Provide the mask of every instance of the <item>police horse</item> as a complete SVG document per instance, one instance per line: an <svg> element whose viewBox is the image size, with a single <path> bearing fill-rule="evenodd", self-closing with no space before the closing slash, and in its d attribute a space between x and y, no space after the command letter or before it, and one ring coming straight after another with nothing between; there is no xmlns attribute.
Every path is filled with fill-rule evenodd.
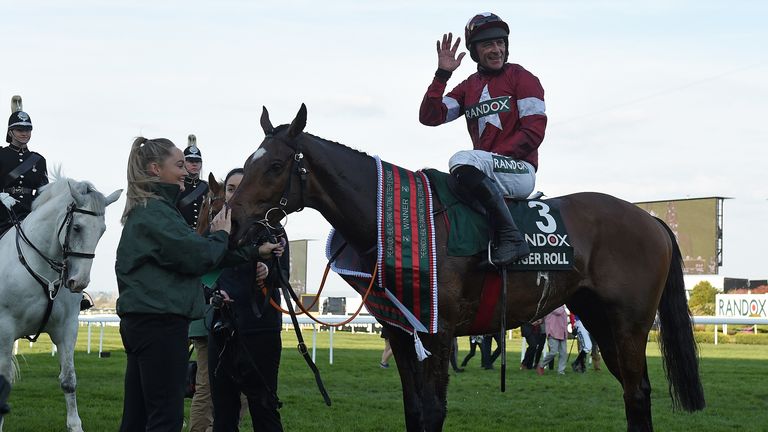
<svg viewBox="0 0 768 432"><path fill-rule="evenodd" d="M684 290L681 254L674 235L666 225L630 203L599 193L579 193L556 198L575 253L572 270L549 272L548 283L538 284L536 271L509 272L507 303L498 302L485 334L500 330L502 310L513 327L542 317L564 303L581 318L600 346L606 366L623 387L627 431L652 431L651 390L645 352L648 335L658 310L661 331L660 345L673 405L690 412L703 409L705 404L698 368L698 356ZM307 206L318 210L372 269L376 261L377 223L377 165L373 157L340 144L305 133L306 108L303 104L292 124L272 127L266 107L260 119L266 138L245 164L245 175L231 204L239 238L253 231L256 221L280 219L284 210L287 214ZM448 358L453 337L467 335L480 306L484 270L479 268L480 256L460 257L446 255L448 228L443 218L435 218L438 286L437 333L420 335L424 347L433 354L420 363L412 335L393 330L391 340L401 380L407 431L441 431L447 410Z"/></svg>
<svg viewBox="0 0 768 432"><path fill-rule="evenodd" d="M67 414L67 427L69 431L83 431L75 397L76 381L73 358L78 329L78 316L83 295L82 291L89 285L92 262L97 244L105 230L105 208L119 198L122 190L116 191L106 197L87 182L81 182L55 175L55 181L41 188L30 213L23 221L10 229L0 240L0 272L2 279L0 286L0 375L11 378L18 374L12 352L15 340L23 336L35 341L41 332L48 333L57 348L60 364L59 381L65 397Z"/></svg>

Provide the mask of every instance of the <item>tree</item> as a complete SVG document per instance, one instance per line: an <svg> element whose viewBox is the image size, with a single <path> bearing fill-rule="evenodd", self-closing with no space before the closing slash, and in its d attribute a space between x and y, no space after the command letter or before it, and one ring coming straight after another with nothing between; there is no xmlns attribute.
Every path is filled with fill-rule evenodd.
<svg viewBox="0 0 768 432"><path fill-rule="evenodd" d="M694 315L714 315L715 309L715 297L718 292L720 292L707 281L702 281L694 286L689 299L689 307Z"/></svg>

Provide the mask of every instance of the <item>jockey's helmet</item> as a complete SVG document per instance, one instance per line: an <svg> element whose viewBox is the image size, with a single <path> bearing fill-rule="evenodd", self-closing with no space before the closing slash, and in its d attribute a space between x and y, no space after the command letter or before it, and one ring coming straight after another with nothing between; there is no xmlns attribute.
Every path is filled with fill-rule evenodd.
<svg viewBox="0 0 768 432"><path fill-rule="evenodd" d="M509 26L498 16L489 12L484 12L476 15L471 18L466 25L465 30L465 43L472 59L476 62L478 61L477 55L473 45L478 42L497 39L504 39L506 48L505 63L509 54L508 45Z"/></svg>
<svg viewBox="0 0 768 432"><path fill-rule="evenodd" d="M6 143L11 143L11 139L10 130L31 130L33 129L30 116L22 110L23 108L21 98L20 96L13 96L11 103L12 113L9 118L6 139Z"/></svg>
<svg viewBox="0 0 768 432"><path fill-rule="evenodd" d="M196 144L196 137L193 133L188 136L188 146L184 150L184 156L186 161L193 162L202 162L202 156L200 151Z"/></svg>

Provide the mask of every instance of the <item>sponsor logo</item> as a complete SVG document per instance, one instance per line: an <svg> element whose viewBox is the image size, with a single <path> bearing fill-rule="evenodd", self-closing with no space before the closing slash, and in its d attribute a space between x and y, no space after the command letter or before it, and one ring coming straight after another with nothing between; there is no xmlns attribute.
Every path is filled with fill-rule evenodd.
<svg viewBox="0 0 768 432"><path fill-rule="evenodd" d="M516 160L509 157L502 156L498 155L493 155L493 172L512 173L520 174L528 173L529 171L525 164L521 161Z"/></svg>
<svg viewBox="0 0 768 432"><path fill-rule="evenodd" d="M766 305L768 302L768 295L742 295L718 294L716 297L716 316L741 317L768 317L768 313L766 310Z"/></svg>
<svg viewBox="0 0 768 432"><path fill-rule="evenodd" d="M536 247L550 246L557 247L571 246L568 242L568 235L555 233L549 234L541 234L543 233L530 234L526 233L525 236L526 242L530 245Z"/></svg>
<svg viewBox="0 0 768 432"><path fill-rule="evenodd" d="M468 120L478 119L478 118L510 111L509 103L511 98L507 95L502 97L494 98L482 101L472 106L465 109L465 115Z"/></svg>

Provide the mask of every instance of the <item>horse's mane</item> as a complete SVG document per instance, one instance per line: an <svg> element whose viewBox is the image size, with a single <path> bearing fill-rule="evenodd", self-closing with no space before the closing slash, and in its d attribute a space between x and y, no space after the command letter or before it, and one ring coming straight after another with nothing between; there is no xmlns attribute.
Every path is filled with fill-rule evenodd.
<svg viewBox="0 0 768 432"><path fill-rule="evenodd" d="M322 142L327 143L334 144L355 152L364 156L371 157L370 155L365 152L352 148L346 145L311 134L307 132L303 132L307 135ZM289 124L284 124L274 128L273 134L276 134L289 127Z"/></svg>
<svg viewBox="0 0 768 432"><path fill-rule="evenodd" d="M306 134L308 135L323 142L337 145L352 151L359 154L367 157L371 157L370 155L363 151L356 149L353 148L341 143L326 139L307 133Z"/></svg>
<svg viewBox="0 0 768 432"><path fill-rule="evenodd" d="M57 166L49 176L50 180L49 184L43 186L38 190L39 194L33 203L32 208L33 211L39 207L59 196L64 194L71 195L70 189L83 195L90 198L92 207L91 210L97 213L104 213L106 206L106 197L96 189L94 185L87 181L78 181L68 178L62 174L60 166Z"/></svg>

